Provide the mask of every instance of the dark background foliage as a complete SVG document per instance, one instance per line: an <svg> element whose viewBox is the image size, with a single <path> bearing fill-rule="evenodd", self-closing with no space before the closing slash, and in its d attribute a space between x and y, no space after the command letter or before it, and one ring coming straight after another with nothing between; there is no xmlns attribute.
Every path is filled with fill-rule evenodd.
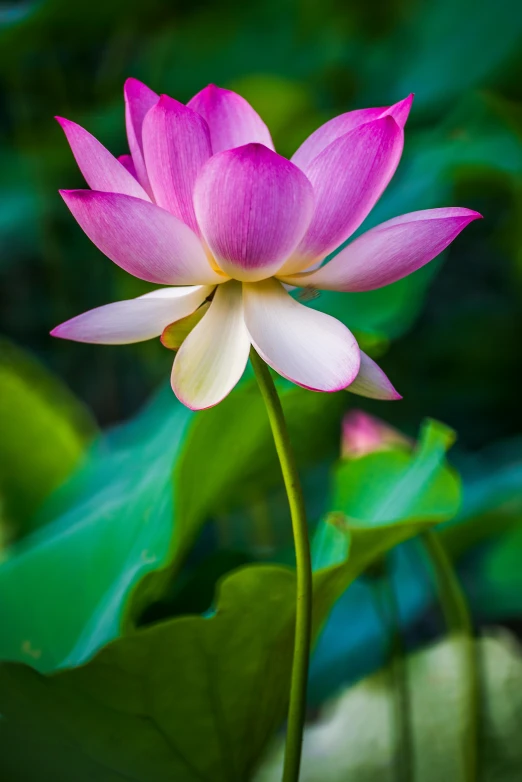
<svg viewBox="0 0 522 782"><path fill-rule="evenodd" d="M121 84L131 74L183 101L210 81L241 90L266 117L280 152L288 155L312 129L329 117L355 107L392 103L412 90L417 94L407 131L405 158L386 200L386 217L421 206L464 205L482 211L486 220L469 228L452 247L422 302L423 290L404 299L402 312L386 316L390 298L385 292L375 306L381 311L366 316L364 299L355 306L363 313L350 318L348 301L341 303L348 323L388 338L398 336L383 363L406 400L387 414L412 431L422 415L433 414L455 427L468 446L476 447L521 430L517 373L521 360L521 285L520 229L522 154L520 140L522 129L520 48L522 16L518 3L459 0L346 3L330 0L320 3L291 0L250 4L235 2L99 2L51 0L1 5L0 18L1 151L0 240L2 332L35 353L84 400L102 425L124 419L134 412L168 371L170 355L155 343L124 348L80 346L50 339L49 328L74 314L112 300L139 294L145 287L105 260L79 230L55 191L83 185L54 113L82 123L116 153L126 152Z"/></svg>

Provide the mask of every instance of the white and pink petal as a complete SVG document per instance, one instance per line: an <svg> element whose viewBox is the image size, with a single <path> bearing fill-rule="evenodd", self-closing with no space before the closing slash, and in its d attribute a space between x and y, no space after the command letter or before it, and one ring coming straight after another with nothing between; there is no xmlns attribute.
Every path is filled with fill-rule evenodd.
<svg viewBox="0 0 522 782"><path fill-rule="evenodd" d="M313 193L311 184L303 173L287 160L261 144L250 144L213 155L205 165L196 182L194 201L197 218L205 239L223 271L239 280L254 281L273 275L300 241L310 222L313 210Z"/></svg>
<svg viewBox="0 0 522 782"><path fill-rule="evenodd" d="M87 183L92 190L114 193L119 193L150 201L149 196L122 162L115 157L91 134L79 125L69 120L60 117L56 117L66 136L77 163Z"/></svg>
<svg viewBox="0 0 522 782"><path fill-rule="evenodd" d="M235 92L210 84L194 96L187 105L203 117L209 126L213 154L250 143L261 143L273 150L274 148L270 133L266 125L258 114L244 98Z"/></svg>
<svg viewBox="0 0 522 782"><path fill-rule="evenodd" d="M149 202L125 195L85 190L61 191L62 197L81 227L94 244L111 260L131 274L149 282L171 285L216 284L227 278L213 270L201 242L191 229L168 212Z"/></svg>
<svg viewBox="0 0 522 782"><path fill-rule="evenodd" d="M228 395L243 375L250 351L250 339L244 322L241 283L230 281L216 289L215 295L208 311L183 342L175 358L171 379L173 391L181 402L191 409L196 410L206 409L215 405Z"/></svg>
<svg viewBox="0 0 522 782"><path fill-rule="evenodd" d="M382 369L367 355L361 351L360 354L361 359L359 371L356 378L346 389L346 390L358 395L369 398L380 400L395 401L403 398L396 390Z"/></svg>
<svg viewBox="0 0 522 782"><path fill-rule="evenodd" d="M181 288L167 288L129 300L114 302L83 313L61 324L51 331L52 336L79 342L118 345L140 342L159 336L168 325L193 313L212 291L212 286L197 286Z"/></svg>
<svg viewBox="0 0 522 782"><path fill-rule="evenodd" d="M143 146L146 166L148 175L156 203L169 211L195 231L199 232L193 205L193 192L195 181L202 166L212 155L209 130L205 120L196 112L170 97L163 95L159 101L147 114L143 123Z"/></svg>
<svg viewBox="0 0 522 782"><path fill-rule="evenodd" d="M341 322L330 316L302 305L290 296L277 280L269 279L253 284L243 284L245 321L253 346L266 363L284 377L299 385L312 390L332 392L344 389L354 381L359 371L360 363L360 352L354 336Z"/></svg>
<svg viewBox="0 0 522 782"><path fill-rule="evenodd" d="M477 211L458 207L450 207L418 211L399 216L377 226L359 237L345 248L329 262L315 271L301 274L285 275L280 278L286 283L298 286L311 286L319 289L357 292L373 290L395 282L422 267L443 251L469 223L481 217Z"/></svg>

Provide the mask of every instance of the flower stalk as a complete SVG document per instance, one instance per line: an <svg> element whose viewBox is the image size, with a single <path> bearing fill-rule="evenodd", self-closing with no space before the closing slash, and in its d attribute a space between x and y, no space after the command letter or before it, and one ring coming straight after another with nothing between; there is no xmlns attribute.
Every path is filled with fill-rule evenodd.
<svg viewBox="0 0 522 782"><path fill-rule="evenodd" d="M402 633L400 612L390 568L390 562L388 557L382 573L372 582L376 607L389 641L389 657L388 661L395 719L394 725L396 732L396 774L395 778L397 782L414 782L414 747L412 731L412 718L411 701L408 676L408 663L404 639Z"/></svg>
<svg viewBox="0 0 522 782"><path fill-rule="evenodd" d="M281 403L267 365L252 347L250 357L258 384L265 403L286 489L292 522L296 560L297 582L295 636L283 777L283 782L297 782L299 778L303 736L306 712L306 699L312 623L312 575L311 558L304 500L293 450L291 444Z"/></svg>
<svg viewBox="0 0 522 782"><path fill-rule="evenodd" d="M460 641L463 650L462 677L462 684L467 704L464 743L464 782L475 782L477 778L477 747L478 727L479 683L476 653L473 635L473 627L466 599L453 567L445 550L437 535L432 529L423 533L422 539L435 572L437 590L439 601L449 634Z"/></svg>

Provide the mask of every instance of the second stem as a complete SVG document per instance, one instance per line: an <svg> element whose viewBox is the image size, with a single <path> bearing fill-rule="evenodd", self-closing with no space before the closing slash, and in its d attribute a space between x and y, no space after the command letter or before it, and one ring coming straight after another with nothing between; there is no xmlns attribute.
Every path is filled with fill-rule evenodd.
<svg viewBox="0 0 522 782"><path fill-rule="evenodd" d="M479 691L480 687L472 622L466 599L452 564L435 530L429 530L423 533L422 537L435 571L437 588L439 600L450 636L458 640L462 651L462 685L464 689L467 707L465 729L463 739L464 772L463 779L467 782L476 782L478 769L477 751L478 739Z"/></svg>

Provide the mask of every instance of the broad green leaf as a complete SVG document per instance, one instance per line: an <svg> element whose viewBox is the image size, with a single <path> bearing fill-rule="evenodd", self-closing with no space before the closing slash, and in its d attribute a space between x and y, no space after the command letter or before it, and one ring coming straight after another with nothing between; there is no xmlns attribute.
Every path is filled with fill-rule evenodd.
<svg viewBox="0 0 522 782"><path fill-rule="evenodd" d="M295 576L293 570L272 566L248 566L231 573L221 582L215 610L206 617L178 617L136 631L113 642L83 667L45 677L26 666L5 664L0 675L1 706L8 729L0 733L0 769L15 775L14 782L32 782L33 778L65 782L74 767L77 782L89 779L96 769L97 779L107 782L131 776L137 782L153 782L171 778L185 782L239 782L249 778L262 751L285 715L295 616ZM358 514L356 524L345 522L335 528L336 543L344 539L344 552L336 545L335 562L315 572L314 617L316 635L336 599L369 564L388 549L434 523L435 517L428 517L421 498L443 472L448 480L438 483L438 491L446 493L446 514L453 512L458 485L444 463L443 455L448 442L448 430L433 424L425 428L421 449L411 457L410 480L392 468L397 480L387 482L388 489L400 488L409 498L400 517L397 502L392 515L384 502L380 511L372 504L367 513L359 499L352 505ZM36 652L27 638L27 649ZM362 477L369 481L371 469Z"/></svg>
<svg viewBox="0 0 522 782"><path fill-rule="evenodd" d="M456 513L460 500L460 483L458 477L445 461L445 453L454 441L454 431L437 422L428 420L423 427L416 451L410 454L400 448L382 452L376 452L339 466L335 480L331 515L317 528L313 548L313 557L317 583L316 602L324 600L332 606L345 590L346 571L355 568L349 583L387 550L414 536L424 528L447 520ZM344 568L337 565L348 556L348 563Z"/></svg>
<svg viewBox="0 0 522 782"><path fill-rule="evenodd" d="M104 782L132 779L136 782L163 782L168 779L184 782L223 782L245 780L282 715L287 696L295 583L292 572L272 567L249 567L226 578L221 587L216 613L211 618L183 617L147 628L108 646L85 667L45 677L24 666L4 664L0 669L0 706L3 717L0 733L0 771L11 782L69 782L72 772L76 782L94 779Z"/></svg>
<svg viewBox="0 0 522 782"><path fill-rule="evenodd" d="M0 569L0 659L27 661L42 671L80 664L123 631L151 603L160 599L182 564L204 523L220 511L246 502L251 493L281 483L280 471L261 397L253 383L248 381L218 407L196 415L179 404L168 386L140 416L96 442L80 471L47 506L40 521L45 523L37 533L10 550ZM344 395L313 394L294 387L283 391L283 401L302 467L323 457L324 451L336 447ZM320 419L320 432L313 426Z"/></svg>
<svg viewBox="0 0 522 782"><path fill-rule="evenodd" d="M249 509L270 491L281 487L282 477L263 400L255 382L246 380L242 386L217 406L197 414L188 429L183 449L176 463L173 477L175 501L172 528L171 566L164 577L172 578L205 521L221 519L231 511ZM312 394L285 381L277 382L293 446L301 469L320 463L326 455L337 451L341 415L346 401L344 394ZM155 595L162 589L162 575L151 575L140 584L133 597L135 612L151 601L148 593L151 580ZM283 506L283 517L291 529L286 498L280 494Z"/></svg>
<svg viewBox="0 0 522 782"><path fill-rule="evenodd" d="M0 440L0 492L3 514L13 535L22 535L31 528L32 518L45 499L62 484L79 462L94 431L94 425L84 408L62 384L30 356L6 341L0 341L0 421L2 432Z"/></svg>
<svg viewBox="0 0 522 782"><path fill-rule="evenodd" d="M438 527L442 542L455 563L473 614L478 620L490 622L519 616L522 609L522 592L520 576L520 541L516 538L522 519L522 464L519 438L513 438L477 452L468 454L459 453L454 459L462 476L462 503L456 517ZM388 632L376 612L380 583L364 578L359 580L337 601L313 656L309 694L313 703L318 704L335 692L341 684L347 684L369 675L384 664L388 648ZM436 603L432 576L421 547L414 542L396 549L387 560L387 576L392 584L400 610L401 622L407 635Z"/></svg>
<svg viewBox="0 0 522 782"><path fill-rule="evenodd" d="M307 728L305 735L301 782L344 782L352 779L358 782L394 782L397 778L398 731L396 701L398 683L396 669L384 670L351 688L324 707L316 723ZM443 641L406 658L406 678L411 708L410 714L412 737L411 763L415 782L439 782L443 779L459 782L463 781L462 770L461 739L465 709L461 685L462 640L457 637ZM476 651L482 673L479 752L480 778L484 782L518 782L522 773L522 749L518 739L522 706L522 656L519 643L510 635L496 632L477 641ZM281 779L282 745L278 742L256 777L256 782L275 782Z"/></svg>
<svg viewBox="0 0 522 782"><path fill-rule="evenodd" d="M411 453L399 445L384 451L375 451L355 460L340 461L334 475L332 496L330 503L334 523L324 523L318 529L314 545L314 561L317 568L330 565L346 555L345 543L341 530L348 527L355 536L355 540L361 539L364 545L365 535L373 535L373 529L382 526L390 529L400 523L437 523L452 517L457 511L460 500L460 487L458 477L445 461L445 454L456 436L451 429L433 420L427 420L423 427L417 448Z"/></svg>
<svg viewBox="0 0 522 782"><path fill-rule="evenodd" d="M127 596L147 571L160 569L169 560L172 531L173 503L171 476L174 461L181 449L185 432L192 414L176 402L169 388L155 402L132 422L104 437L94 445L86 462L61 492L52 498L45 510L41 529L12 548L0 569L0 607L2 631L0 635L0 658L27 661L44 671L79 663L119 633Z"/></svg>
<svg viewBox="0 0 522 782"><path fill-rule="evenodd" d="M313 550L315 567L331 565L345 556L346 542L335 523L343 529L346 525L362 536L378 520L392 524L398 520L431 519L432 523L442 522L455 515L460 501L459 480L444 458L446 448L453 442L454 434L448 427L429 420L425 425L416 451L406 450L400 443L389 450L371 453L354 460L341 461L334 473L329 503L334 524L322 523L317 529ZM361 579L339 598L312 658L310 696L314 703L320 702L343 684L370 673L382 664L387 647L386 630L379 621L375 608L376 595L367 579ZM403 549L393 552L393 566L389 563L402 614L407 621L412 615L417 616L433 597L431 583L424 570L422 557L412 544L406 553Z"/></svg>
<svg viewBox="0 0 522 782"><path fill-rule="evenodd" d="M182 521L193 514L197 516L210 511L216 514L231 507L243 506L262 491L281 484L281 475L264 404L256 385L251 383L213 409L199 413L189 434L183 459L178 467L177 480L181 489L178 510ZM328 453L337 450L341 416L347 400L344 394L313 394L284 381L277 381L293 446L301 465L317 463ZM195 476L204 476L204 480L195 480Z"/></svg>

